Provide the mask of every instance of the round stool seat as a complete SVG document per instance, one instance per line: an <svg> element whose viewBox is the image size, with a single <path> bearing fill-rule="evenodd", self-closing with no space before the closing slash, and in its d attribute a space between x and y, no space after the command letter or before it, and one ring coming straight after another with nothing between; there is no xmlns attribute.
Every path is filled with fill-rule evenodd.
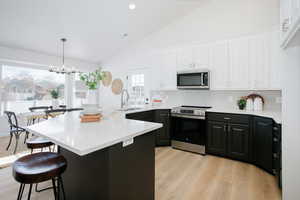
<svg viewBox="0 0 300 200"><path fill-rule="evenodd" d="M28 148L33 149L38 149L52 146L54 144L45 138L41 137L33 137L33 138L28 139L26 143Z"/></svg>
<svg viewBox="0 0 300 200"><path fill-rule="evenodd" d="M42 153L37 153L25 156L20 158L14 162L13 167L13 175L16 180L21 183L27 184L38 183L52 179L52 178L60 176L66 169L67 165L66 159L62 156L56 153L48 152L40 152Z"/></svg>

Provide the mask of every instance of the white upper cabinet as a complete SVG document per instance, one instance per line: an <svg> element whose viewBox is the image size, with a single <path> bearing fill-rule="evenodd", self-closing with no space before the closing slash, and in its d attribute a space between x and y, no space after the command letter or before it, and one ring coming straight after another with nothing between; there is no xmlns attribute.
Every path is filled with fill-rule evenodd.
<svg viewBox="0 0 300 200"><path fill-rule="evenodd" d="M266 35L258 35L260 36L251 37L249 40L249 62L250 76L251 84L250 89L269 89L270 77L270 72L269 74L270 69L269 60L269 50L270 46L269 39Z"/></svg>
<svg viewBox="0 0 300 200"><path fill-rule="evenodd" d="M177 79L176 74L178 70L185 70L199 68L207 69L211 71L211 79L210 77L211 90L281 90L281 77L282 71L281 62L280 34L277 32L263 34L217 42L204 45L193 45L178 49L165 50L156 52L144 60L149 60L149 65L152 69L152 90L176 90L176 85Z"/></svg>
<svg viewBox="0 0 300 200"><path fill-rule="evenodd" d="M211 79L210 81L211 85L211 89L216 90L230 89L229 88L229 59L228 42L226 41L224 42L219 42L212 45L211 52L211 56L210 60L211 66Z"/></svg>
<svg viewBox="0 0 300 200"><path fill-rule="evenodd" d="M185 70L191 68L195 68L195 66L193 58L193 48L191 46L188 46L178 49L177 56L177 71L181 70Z"/></svg>
<svg viewBox="0 0 300 200"><path fill-rule="evenodd" d="M229 41L229 61L230 65L229 70L229 88L234 89L240 90L249 89L251 84L250 83L249 59L249 42L248 38L242 39L237 39Z"/></svg>
<svg viewBox="0 0 300 200"><path fill-rule="evenodd" d="M269 39L270 37L270 82L269 89L276 90L281 89L282 87L282 71L284 67L282 67L282 62L281 55L280 51L281 51L280 47L279 43L280 44L279 36L278 32L273 32L275 33L271 33Z"/></svg>
<svg viewBox="0 0 300 200"><path fill-rule="evenodd" d="M196 45L198 46L193 46L193 61L195 65L196 68L210 69L210 53L211 45Z"/></svg>
<svg viewBox="0 0 300 200"><path fill-rule="evenodd" d="M284 48L288 47L294 37L299 37L300 31L299 32L300 26L300 0L280 0L280 15L281 43L281 47Z"/></svg>

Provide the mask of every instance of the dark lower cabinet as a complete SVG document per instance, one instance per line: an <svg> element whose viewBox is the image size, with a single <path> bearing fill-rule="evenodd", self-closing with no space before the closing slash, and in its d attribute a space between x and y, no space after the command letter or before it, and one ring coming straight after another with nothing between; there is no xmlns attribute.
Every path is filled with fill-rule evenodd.
<svg viewBox="0 0 300 200"><path fill-rule="evenodd" d="M281 143L281 125L275 123L273 119L264 117L234 114L207 112L206 117L207 121L206 152L210 154L227 157L237 160L245 161L253 164L276 176L279 186L281 186L281 172L282 168Z"/></svg>
<svg viewBox="0 0 300 200"><path fill-rule="evenodd" d="M227 154L229 157L241 160L248 161L249 159L249 127L248 125L236 124L228 124L228 132L227 143L228 145Z"/></svg>
<svg viewBox="0 0 300 200"><path fill-rule="evenodd" d="M209 153L217 155L225 156L226 154L226 138L227 136L226 123L222 122L208 121L207 124L207 137L206 152Z"/></svg>
<svg viewBox="0 0 300 200"><path fill-rule="evenodd" d="M161 123L163 124L163 127L161 129L157 130L156 139L156 145L159 146L169 146L170 144L170 111L168 110L157 110L156 109L155 114L154 122Z"/></svg>
<svg viewBox="0 0 300 200"><path fill-rule="evenodd" d="M156 146L169 146L171 142L170 141L170 110L166 109L167 110L155 110L139 112L127 114L126 117L127 119L131 119L144 121L162 123L163 125L163 127L162 128L157 130L156 133Z"/></svg>
<svg viewBox="0 0 300 200"><path fill-rule="evenodd" d="M154 120L154 112L152 111L142 111L144 112L139 112L127 114L126 117L128 119L138 120L143 121L153 122Z"/></svg>
<svg viewBox="0 0 300 200"><path fill-rule="evenodd" d="M258 117L254 117L253 122L253 135L254 133L253 146L254 146L253 151L254 163L258 166L271 173L273 173L273 120L268 118Z"/></svg>

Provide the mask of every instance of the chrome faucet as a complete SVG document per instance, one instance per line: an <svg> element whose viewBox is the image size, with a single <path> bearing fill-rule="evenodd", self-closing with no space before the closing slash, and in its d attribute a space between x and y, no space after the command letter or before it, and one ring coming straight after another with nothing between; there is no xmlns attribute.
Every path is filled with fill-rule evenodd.
<svg viewBox="0 0 300 200"><path fill-rule="evenodd" d="M121 109L123 109L126 104L127 106L130 97L127 89L123 89L121 95ZM126 98L124 101L124 95L126 92Z"/></svg>

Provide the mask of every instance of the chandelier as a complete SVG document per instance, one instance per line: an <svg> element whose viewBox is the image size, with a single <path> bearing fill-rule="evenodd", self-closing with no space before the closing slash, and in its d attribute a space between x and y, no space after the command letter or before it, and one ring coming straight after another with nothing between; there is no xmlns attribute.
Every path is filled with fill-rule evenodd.
<svg viewBox="0 0 300 200"><path fill-rule="evenodd" d="M63 49L62 62L62 66L58 67L59 66L50 66L49 70L50 72L54 72L60 74L66 74L79 73L79 71L78 71L73 67L69 67L65 66L65 59L64 55L65 43L67 40L66 38L62 38L61 41L63 45Z"/></svg>

